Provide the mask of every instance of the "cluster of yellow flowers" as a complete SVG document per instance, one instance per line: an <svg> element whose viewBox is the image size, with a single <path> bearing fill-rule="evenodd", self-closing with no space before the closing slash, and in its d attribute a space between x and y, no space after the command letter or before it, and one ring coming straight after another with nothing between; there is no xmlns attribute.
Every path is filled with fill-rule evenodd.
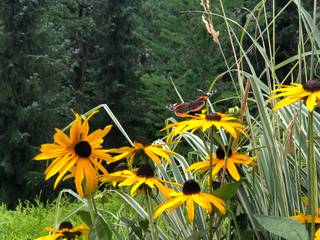
<svg viewBox="0 0 320 240"><path fill-rule="evenodd" d="M76 190L81 197L85 197L95 192L99 184L110 183L117 187L131 186L131 196L135 195L142 188L149 190L156 189L167 199L157 207L153 214L153 219L157 219L166 209L171 210L185 204L187 208L189 222L193 224L195 213L195 205L198 205L210 213L215 209L224 215L226 211L226 203L211 193L202 192L198 183L193 179L189 179L184 184L166 181L157 177L155 173L156 166L162 164L163 159L170 165L176 153L164 148L164 144L147 144L136 141L131 147L127 146L119 148L107 149L103 148L104 137L108 134L112 126L108 125L103 129L98 129L89 134L89 121L96 111L85 117L75 113L75 119L70 128L69 136L57 128L54 136L54 143L43 144L40 149L41 153L35 156L34 160L52 160L45 172L45 180L57 175L54 185L55 189L62 180L74 178ZM203 110L201 114L185 115L185 120L168 125L165 129L172 129L168 137L180 136L186 132L200 130L204 132L211 128L217 130L224 129L231 137L236 138L241 134L246 135L244 126L234 118L222 113L207 113ZM228 151L226 146L219 146L213 155L205 157L203 161L195 163L184 171L207 172L211 169L211 179L217 176L221 169L225 168L234 180L239 181L240 177L236 164L250 164L253 159L243 154L238 153L235 149ZM106 170L105 165L120 161L115 171L110 173ZM181 192L172 189L173 185L177 188L182 188ZM51 230L58 236L62 232ZM144 160L140 160L142 155ZM123 163L126 158L127 162Z"/></svg>
<svg viewBox="0 0 320 240"><path fill-rule="evenodd" d="M70 128L69 136L57 128L54 136L54 143L43 144L40 149L41 153L36 156L34 160L52 160L45 172L45 180L57 175L54 185L55 189L62 180L74 178L76 190L82 198L95 192L99 184L110 183L117 187L131 186L131 195L133 196L142 188L148 191L158 190L166 200L153 211L153 219L157 218L167 209L172 210L184 204L186 205L189 222L193 224L195 213L195 205L198 205L210 213L215 209L223 215L226 211L226 203L211 193L202 192L199 185L194 179L190 179L183 183L170 182L159 178L155 175L156 166L162 164L163 159L170 165L176 153L165 148L163 144L147 144L140 141L134 142L133 146L109 149L103 149L104 137L108 134L112 126L108 125L103 129L96 130L89 134L89 121L96 111L85 117L75 113L75 119ZM171 130L166 139L172 139L176 136L180 136L189 131L194 133L197 129L205 133L208 129L223 130L236 140L241 133L246 136L245 127L234 118L222 113L201 111L203 112L190 115L186 113L181 116L187 119L166 126L163 130ZM240 177L236 164L250 164L253 159L244 154L238 153L236 149L231 149L227 146L217 146L215 151L208 152L207 156L201 161L193 164L187 168L185 172L209 172L208 181L217 176L222 169L228 172L234 181L239 181ZM309 111L312 112L316 103L320 106L320 83L312 80L302 84L280 85L279 89L272 91L277 94L273 96L269 100L286 97L274 105L273 111L303 99ZM60 229L45 228L54 234L44 237L38 238L38 240L53 239L70 236L74 239L79 235L88 235L89 229L82 224L74 228L70 225L61 224ZM310 221L311 216L299 213L297 216L291 217L304 223ZM110 173L105 168L108 164L120 161L114 172ZM173 186L177 189L182 187L181 191L173 190ZM317 231L316 237L320 235ZM144 160L140 159L142 155ZM123 163L126 158L127 162Z"/></svg>

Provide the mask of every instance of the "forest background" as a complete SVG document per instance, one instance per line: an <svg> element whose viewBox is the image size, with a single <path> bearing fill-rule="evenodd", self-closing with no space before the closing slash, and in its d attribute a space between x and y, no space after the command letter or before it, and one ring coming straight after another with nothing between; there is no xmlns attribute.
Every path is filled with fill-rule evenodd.
<svg viewBox="0 0 320 240"><path fill-rule="evenodd" d="M160 130L164 124L163 120L173 115L166 108L166 104L180 101L171 82L173 82L185 100L193 99L202 93L196 89L207 91L212 82L216 91L212 99L214 103L224 99L217 110L225 111L239 103L234 94L235 89L228 75L213 81L233 61L231 51L222 19L213 18L215 27L220 33L220 41L226 55L225 63L217 46L213 42L201 20L201 9L199 0L26 0L3 0L0 4L0 191L0 202L4 202L10 208L15 207L19 200L31 200L40 195L41 200L51 199L58 194L59 188L52 193L52 182L44 182L43 171L46 166L32 161L42 142L50 142L55 128L64 128L73 118L72 108L78 113L85 112L102 103L107 103L133 139L143 135L152 138L161 136ZM287 7L277 20L276 33L277 63L288 58L298 43L296 6L292 4ZM257 4L257 0L224 0L225 10L231 18L243 25L250 10ZM115 128L106 141L107 147L125 145L125 140ZM102 127L112 122L106 114L98 114L93 128ZM264 62L256 56L254 49L249 54L257 68L264 68ZM280 9L286 4L287 0L278 0L275 5ZM213 0L210 5L219 13L217 1ZM287 71L283 68L277 73L280 79ZM272 14L266 11L267 18L271 18ZM255 27L249 30L255 33ZM312 7L304 5L307 10Z"/></svg>

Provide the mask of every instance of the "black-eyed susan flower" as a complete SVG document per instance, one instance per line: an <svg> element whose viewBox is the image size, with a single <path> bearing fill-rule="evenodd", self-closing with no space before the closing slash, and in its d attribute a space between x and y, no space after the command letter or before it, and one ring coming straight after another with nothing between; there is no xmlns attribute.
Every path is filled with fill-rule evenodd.
<svg viewBox="0 0 320 240"><path fill-rule="evenodd" d="M225 160L225 151L220 147L218 148L217 148L215 156L212 157L213 167L212 172L212 176L216 176L219 172L224 166L226 160L226 164L226 168L227 170L234 180L238 181L240 180L240 176L236 167L236 164L249 164L251 163L253 159L244 154L239 153L235 151L230 150L228 153L227 157ZM210 163L209 156L207 156L205 161L198 162L193 164L186 169L186 171L190 171L197 172L197 171L202 172L208 171L210 167Z"/></svg>
<svg viewBox="0 0 320 240"><path fill-rule="evenodd" d="M49 227L46 227L43 229L52 233L51 235L43 236L36 239L34 240L74 240L79 239L80 236L88 236L89 232L89 228L84 224L81 224L75 227L73 227L71 223L66 221L67 222L62 222L59 227L59 229L57 229Z"/></svg>
<svg viewBox="0 0 320 240"><path fill-rule="evenodd" d="M320 106L320 82L314 80L310 80L302 84L297 83L293 83L289 85L279 85L278 84L279 88L272 91L277 94L273 96L269 99L271 100L278 99L276 98L284 97L284 99L283 99L278 102L273 106L273 110L276 110L289 105L302 99L305 100L305 103L309 111L311 112L315 109L314 108L317 101L318 106Z"/></svg>
<svg viewBox="0 0 320 240"><path fill-rule="evenodd" d="M158 164L161 164L161 159L159 158L163 158L169 163L171 163L170 155L175 155L176 153L170 150L169 150L162 148L163 144L153 144L149 145L138 142L134 142L134 146L132 147L123 147L119 148L111 149L108 150L109 153L116 153L120 155L118 155L113 157L113 161L117 161L121 160L125 158L128 158L128 165L132 165L136 155L141 153L144 154L153 161Z"/></svg>
<svg viewBox="0 0 320 240"><path fill-rule="evenodd" d="M195 212L195 204L196 204L205 209L210 213L213 211L214 206L220 213L225 214L226 212L225 206L225 202L219 198L211 194L206 193L202 192L198 183L194 180L189 180L184 183L183 187L182 192L176 192L174 191L169 194L172 198L159 205L155 210L153 216L154 219L158 218L166 209L172 210L176 208L185 203L186 204L188 217L190 223L193 223Z"/></svg>
<svg viewBox="0 0 320 240"><path fill-rule="evenodd" d="M166 199L170 198L169 194L172 190L162 184L166 183L178 186L182 185L175 183L166 181L155 177L153 168L150 165L146 164L138 168L130 171L129 170L125 170L103 175L101 178L101 183L111 182L114 184L115 182L119 182L119 187L128 186L132 186L131 191L131 195L135 195L137 190L140 186L145 185L152 189L156 188L161 192Z"/></svg>
<svg viewBox="0 0 320 240"><path fill-rule="evenodd" d="M167 139L171 139L171 137L176 135L183 134L188 131L194 132L199 129L204 132L208 129L214 126L217 130L223 128L227 132L234 138L237 138L237 133L241 133L246 135L245 130L244 132L245 127L241 123L237 122L237 119L229 116L225 114L217 112L207 114L204 110L202 114L189 115L189 119L171 124L167 125L163 130L167 129L172 128L172 130Z"/></svg>
<svg viewBox="0 0 320 240"><path fill-rule="evenodd" d="M98 176L97 169L101 170L104 173L108 173L107 172L100 162L103 160L108 162L112 162L112 157L106 153L106 150L102 149L103 137L108 134L112 126L110 125L102 129L97 130L89 134L89 127L88 120L97 112L94 112L88 117L81 116L75 112L75 119L70 128L70 136L68 137L64 132L59 129L55 129L56 133L54 135L55 144L42 144L40 149L41 153L34 157L35 160L45 160L54 159L45 171L45 178L46 180L58 174L57 178L53 187L56 188L60 181L68 174L67 178L74 177L77 191L82 198L86 194L90 194L96 189L98 182Z"/></svg>

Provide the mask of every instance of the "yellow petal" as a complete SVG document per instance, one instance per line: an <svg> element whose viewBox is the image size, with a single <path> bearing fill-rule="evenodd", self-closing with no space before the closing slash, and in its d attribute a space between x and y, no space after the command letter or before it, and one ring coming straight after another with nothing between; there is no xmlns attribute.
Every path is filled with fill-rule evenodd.
<svg viewBox="0 0 320 240"><path fill-rule="evenodd" d="M163 150L163 149L155 147L150 146L148 147L147 148L147 149L160 156L165 159L170 163L172 163L171 159L170 158Z"/></svg>
<svg viewBox="0 0 320 240"><path fill-rule="evenodd" d="M72 124L70 128L70 139L72 143L76 143L80 141L81 127L81 120L80 116L76 113L74 113L76 118L76 119Z"/></svg>
<svg viewBox="0 0 320 240"><path fill-rule="evenodd" d="M212 172L212 176L216 176L220 170L222 167L223 169L224 164L224 160L219 160L215 166L213 168Z"/></svg>
<svg viewBox="0 0 320 240"><path fill-rule="evenodd" d="M194 203L192 199L192 197L190 197L186 202L187 207L188 217L190 223L193 223L194 219Z"/></svg>
<svg viewBox="0 0 320 240"><path fill-rule="evenodd" d="M67 155L61 158L56 161L52 162L46 170L45 173L46 176L45 179L46 180L50 178L58 172L65 166L69 164L67 163L75 157L75 155Z"/></svg>
<svg viewBox="0 0 320 240"><path fill-rule="evenodd" d="M223 214L227 213L226 212L225 206L223 205L225 205L224 201L217 197L211 194L209 194L201 192L200 194L199 192L200 197L207 200L208 201L209 201Z"/></svg>
<svg viewBox="0 0 320 240"><path fill-rule="evenodd" d="M131 196L134 196L135 194L137 189L144 183L146 179L144 178L140 178L138 182L131 188L131 193L130 191Z"/></svg>
<svg viewBox="0 0 320 240"><path fill-rule="evenodd" d="M75 183L77 191L82 198L84 195L83 189L82 186L82 182L84 177L84 173L82 163L83 161L80 159L77 163L76 167L75 168Z"/></svg>
<svg viewBox="0 0 320 240"><path fill-rule="evenodd" d="M54 141L58 144L63 146L66 147L70 146L72 143L69 138L64 132L57 128L56 129L55 128L56 132L54 135Z"/></svg>
<svg viewBox="0 0 320 240"><path fill-rule="evenodd" d="M207 210L209 212L213 211L212 210L211 204L204 199L201 198L199 194L193 194L192 197L195 202L203 208Z"/></svg>
<svg viewBox="0 0 320 240"><path fill-rule="evenodd" d="M240 176L234 163L232 160L233 159L228 159L227 162L227 169L230 174L234 180L235 179L237 181L241 180L240 179Z"/></svg>
<svg viewBox="0 0 320 240"><path fill-rule="evenodd" d="M188 199L184 198L177 197L166 201L158 206L157 207L154 212L153 217L153 219L155 219L159 217L165 210L174 206L178 207L180 205L185 201Z"/></svg>
<svg viewBox="0 0 320 240"><path fill-rule="evenodd" d="M316 101L316 95L314 94L310 94L306 101L306 105L309 111L311 112L315 109L314 108Z"/></svg>
<svg viewBox="0 0 320 240"><path fill-rule="evenodd" d="M59 173L59 174L54 184L54 189L55 189L61 180L67 172L68 171L76 164L77 160L77 158L75 157L71 159L70 160L70 161L65 164L62 169Z"/></svg>
<svg viewBox="0 0 320 240"><path fill-rule="evenodd" d="M159 157L151 151L149 149L145 148L143 149L147 156L155 162L155 163L160 164L161 164L161 161Z"/></svg>

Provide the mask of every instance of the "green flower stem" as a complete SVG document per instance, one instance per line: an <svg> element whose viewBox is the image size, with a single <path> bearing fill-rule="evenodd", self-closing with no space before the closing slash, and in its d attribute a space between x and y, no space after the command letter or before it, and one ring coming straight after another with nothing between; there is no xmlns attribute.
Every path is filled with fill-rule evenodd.
<svg viewBox="0 0 320 240"><path fill-rule="evenodd" d="M317 213L318 206L317 199L317 176L316 161L314 151L314 145L313 124L313 112L309 112L308 117L308 146L309 174L309 187L308 191L309 195L309 213L312 217L311 222L310 235L310 239L314 239L313 238L315 231L315 217Z"/></svg>
<svg viewBox="0 0 320 240"><path fill-rule="evenodd" d="M196 230L196 226L194 220L192 226L193 226L192 237L193 240L197 240L198 238L197 237Z"/></svg>
<svg viewBox="0 0 320 240"><path fill-rule="evenodd" d="M209 169L209 191L210 195L213 191L212 182L213 179L212 176L213 163L212 159L213 147L213 137L214 131L213 129L209 129L211 130L209 133L210 146L208 146L208 144L206 140L205 135L203 132L200 132L200 135L202 139L204 145L209 157L209 164L210 162ZM212 214L211 212L210 217L208 224L209 235L209 239L212 239L213 237L213 233L212 229L213 223L213 212Z"/></svg>
<svg viewBox="0 0 320 240"><path fill-rule="evenodd" d="M146 186L144 186L144 191L147 202L147 209L149 218L149 222L151 234L151 239L153 240L157 240L159 239L157 234L156 231L156 225L154 223L152 215L153 215L153 211L151 201L150 196L148 192L148 190Z"/></svg>
<svg viewBox="0 0 320 240"><path fill-rule="evenodd" d="M94 199L92 194L90 194L85 198L87 199L87 203L91 219L92 224L93 223L97 214L97 210L95 204Z"/></svg>

